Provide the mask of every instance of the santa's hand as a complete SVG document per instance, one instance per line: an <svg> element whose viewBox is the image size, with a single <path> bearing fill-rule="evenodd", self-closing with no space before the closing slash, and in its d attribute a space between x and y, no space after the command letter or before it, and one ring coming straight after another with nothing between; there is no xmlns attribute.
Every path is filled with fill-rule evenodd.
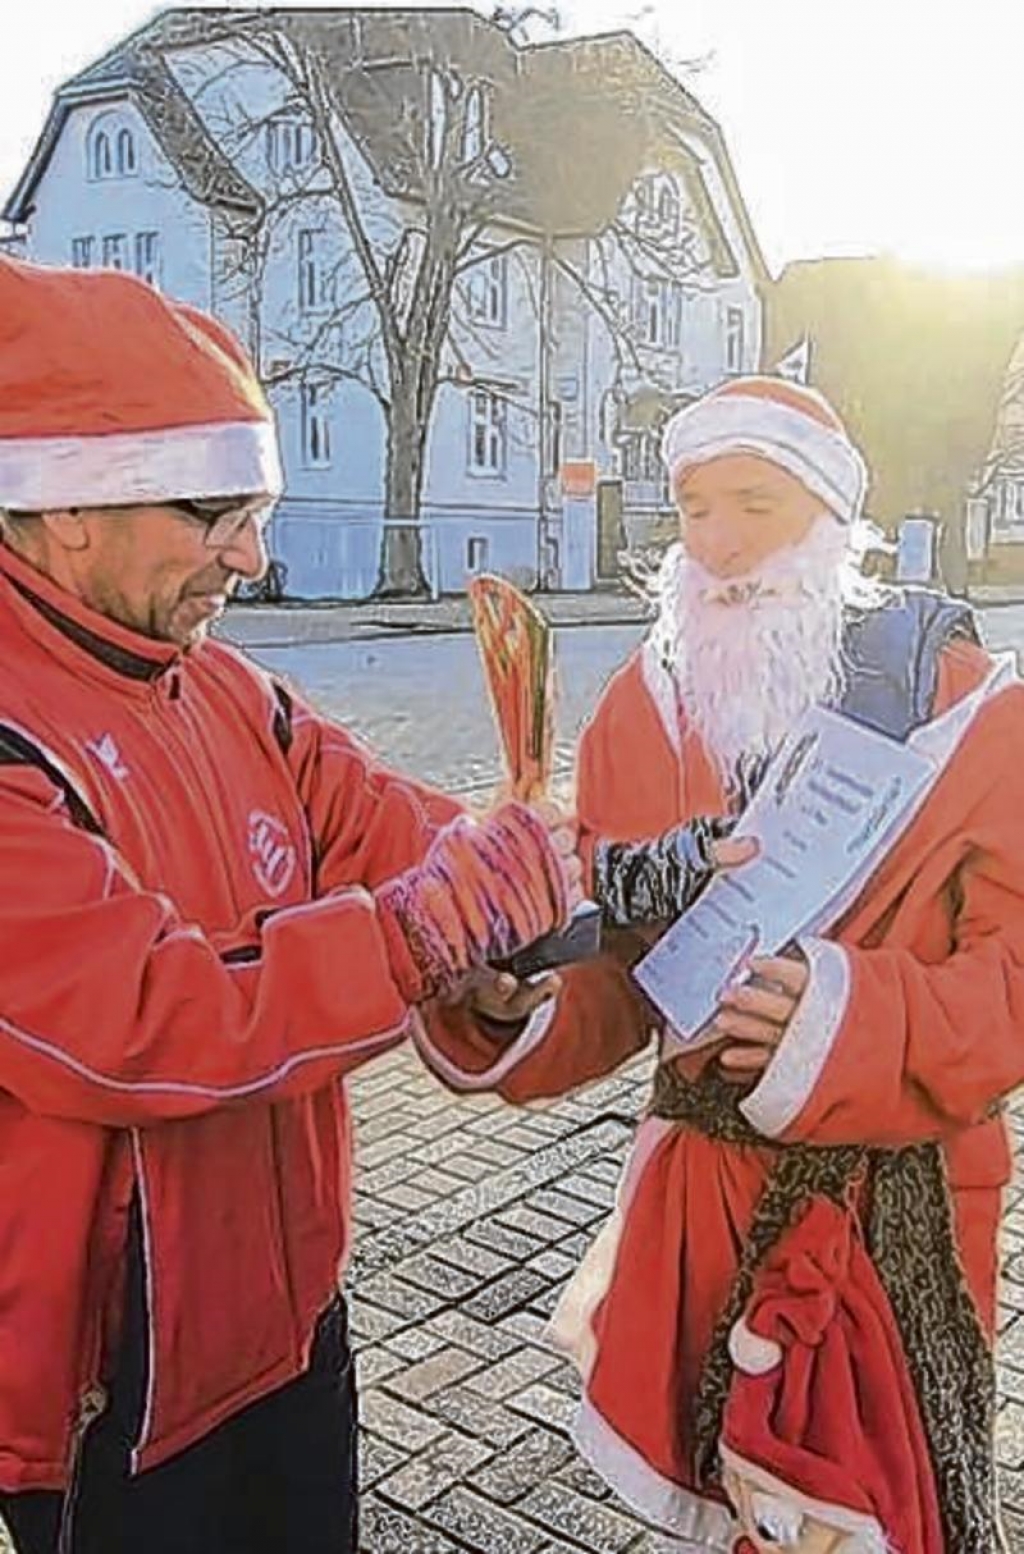
<svg viewBox="0 0 1024 1554"><path fill-rule="evenodd" d="M755 958L748 963L749 979L728 989L713 1020L713 1029L720 1038L739 1045L727 1045L717 1059L722 1069L741 1078L760 1073L767 1066L794 1016L808 984L809 969L805 959L787 956Z"/></svg>
<svg viewBox="0 0 1024 1554"><path fill-rule="evenodd" d="M536 1009L556 996L561 986L559 977L551 973L527 980L518 980L510 973L483 966L473 969L445 1000L446 1004L462 1007L472 1016L487 1021L488 1034L501 1035L500 1029L495 1031L493 1026L509 1025L509 1036L517 1035L520 1026Z"/></svg>

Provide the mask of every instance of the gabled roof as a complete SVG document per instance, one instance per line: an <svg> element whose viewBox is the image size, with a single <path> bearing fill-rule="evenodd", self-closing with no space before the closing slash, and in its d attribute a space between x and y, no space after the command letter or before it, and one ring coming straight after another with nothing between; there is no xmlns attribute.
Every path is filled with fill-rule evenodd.
<svg viewBox="0 0 1024 1554"><path fill-rule="evenodd" d="M387 193L417 198L419 172L410 159L406 132L410 107L423 96L417 67L439 48L457 66L471 60L474 73L493 83L493 134L510 152L512 172L501 188L498 215L542 233L579 235L599 231L611 220L640 170L658 161L677 170L702 218L718 274L734 274L738 268L699 162L685 138L697 137L710 151L733 207L756 280L766 280L765 266L718 126L695 99L629 32L521 46L503 29L471 9L455 7L438 11L286 8L267 10L174 8L158 15L61 88L41 138L3 214L23 222L68 112L76 104L129 94L190 192L202 202L258 211L260 198L219 150L166 64L166 53L275 24L295 38L313 44L342 69L366 60L371 68L351 71L344 88L346 124Z"/></svg>

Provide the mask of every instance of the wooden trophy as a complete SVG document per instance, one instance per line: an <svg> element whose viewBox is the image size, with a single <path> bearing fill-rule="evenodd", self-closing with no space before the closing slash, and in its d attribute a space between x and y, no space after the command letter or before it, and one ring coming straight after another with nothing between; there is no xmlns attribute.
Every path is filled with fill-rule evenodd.
<svg viewBox="0 0 1024 1554"><path fill-rule="evenodd" d="M554 701L552 635L550 625L528 599L505 578L483 573L471 579L468 588L476 636L503 751L510 797L527 804L547 797L552 768L554 739ZM579 905L566 929L549 935L517 952L506 965L518 978L595 955L600 949L600 912L593 902Z"/></svg>

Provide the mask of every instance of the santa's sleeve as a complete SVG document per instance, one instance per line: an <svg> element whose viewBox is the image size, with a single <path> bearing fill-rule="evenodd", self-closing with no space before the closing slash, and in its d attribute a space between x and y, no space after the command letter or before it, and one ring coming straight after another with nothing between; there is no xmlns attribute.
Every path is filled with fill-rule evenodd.
<svg viewBox="0 0 1024 1554"><path fill-rule="evenodd" d="M472 1016L464 1006L429 1005L416 1023L416 1040L423 1057L445 1083L457 1091L496 1090L510 1100L522 1102L560 1094L605 1075L646 1045L652 1034L650 1010L634 986L624 965L611 953L560 971L561 988L556 998L541 1006L525 1024L505 1032ZM607 764L603 751L608 733L601 706L581 739L577 770L577 805L584 861L590 856L592 837L601 834L602 808L608 803Z"/></svg>
<svg viewBox="0 0 1024 1554"><path fill-rule="evenodd" d="M914 951L894 944L868 948L816 937L801 942L811 972L807 989L782 1041L758 1085L742 1105L747 1118L761 1133L787 1142L854 1143L892 1147L945 1137L984 1120L1002 1097L1024 1082L1024 688L1000 690L978 713L961 748L940 781L957 783L959 863L951 875L936 880L934 943Z"/></svg>

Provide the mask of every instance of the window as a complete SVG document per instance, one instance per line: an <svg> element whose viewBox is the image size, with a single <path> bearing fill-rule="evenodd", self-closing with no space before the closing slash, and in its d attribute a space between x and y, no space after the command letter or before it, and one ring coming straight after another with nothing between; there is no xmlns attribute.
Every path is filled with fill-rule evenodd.
<svg viewBox="0 0 1024 1554"><path fill-rule="evenodd" d="M469 315L473 322L489 327L502 329L506 327L508 282L507 254L497 254L481 260L471 268L468 275L466 291Z"/></svg>
<svg viewBox="0 0 1024 1554"><path fill-rule="evenodd" d="M92 236L75 237L72 241L72 264L75 268L82 269L90 268L93 261L93 254L94 240Z"/></svg>
<svg viewBox="0 0 1024 1554"><path fill-rule="evenodd" d="M506 406L504 400L490 390L478 389L472 391L469 397L470 425L469 469L472 474L499 475L504 473L506 460Z"/></svg>
<svg viewBox="0 0 1024 1554"><path fill-rule="evenodd" d="M323 386L309 383L302 386L302 446L304 463L311 468L325 468L331 465L331 432L329 414L329 390Z"/></svg>
<svg viewBox="0 0 1024 1554"><path fill-rule="evenodd" d="M725 364L727 373L741 373L743 369L745 320L743 309L731 307L726 309L725 354Z"/></svg>
<svg viewBox="0 0 1024 1554"><path fill-rule="evenodd" d="M135 140L131 130L125 127L120 129L117 135L117 170L119 175L123 176L134 174L136 170L136 163Z"/></svg>
<svg viewBox="0 0 1024 1554"><path fill-rule="evenodd" d="M549 430L548 473L557 477L563 462L563 405L558 401L552 401L549 406Z"/></svg>
<svg viewBox="0 0 1024 1554"><path fill-rule="evenodd" d="M481 536L473 536L467 539L466 558L466 571L471 574L476 574L487 570L489 553L489 539Z"/></svg>
<svg viewBox="0 0 1024 1554"><path fill-rule="evenodd" d="M680 345L681 325L681 291L678 283L659 277L649 276L638 281L635 297L636 323L639 338L645 344L661 348L676 348Z"/></svg>
<svg viewBox="0 0 1024 1554"><path fill-rule="evenodd" d="M86 142L86 163L88 177L94 181L134 176L138 168L136 136L132 127L124 122L124 113L108 111L100 115L90 126Z"/></svg>
<svg viewBox="0 0 1024 1554"><path fill-rule="evenodd" d="M127 242L125 234L104 235L103 242L103 267L119 270L124 270L127 266Z"/></svg>
<svg viewBox="0 0 1024 1554"><path fill-rule="evenodd" d="M159 233L151 231L137 233L135 240L135 273L154 288L159 289L161 281L161 267Z"/></svg>
<svg viewBox="0 0 1024 1554"><path fill-rule="evenodd" d="M104 131L100 131L93 136L90 151L89 166L90 176L95 179L109 178L113 175L114 163L110 136Z"/></svg>
<svg viewBox="0 0 1024 1554"><path fill-rule="evenodd" d="M464 111L462 155L464 162L469 163L476 161L483 156L487 143L487 100L482 89L478 86L473 86L468 92Z"/></svg>
<svg viewBox="0 0 1024 1554"><path fill-rule="evenodd" d="M326 259L326 246L327 234L321 230L303 229L298 233L298 301L301 311L314 311L325 306L329 300L327 292L328 282Z"/></svg>
<svg viewBox="0 0 1024 1554"><path fill-rule="evenodd" d="M278 175L303 169L311 165L314 160L316 147L315 137L311 126L297 119L275 119L267 125L267 159L272 170Z"/></svg>
<svg viewBox="0 0 1024 1554"><path fill-rule="evenodd" d="M658 196L658 217L659 223L663 228L674 232L678 225L679 215L679 202L676 190L671 181L667 179L662 183Z"/></svg>

